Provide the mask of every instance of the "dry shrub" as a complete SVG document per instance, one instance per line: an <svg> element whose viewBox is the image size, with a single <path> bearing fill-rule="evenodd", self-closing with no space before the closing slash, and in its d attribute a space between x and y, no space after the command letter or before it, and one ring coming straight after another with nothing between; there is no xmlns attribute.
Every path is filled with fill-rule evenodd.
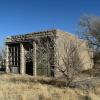
<svg viewBox="0 0 100 100"><path fill-rule="evenodd" d="M45 84L40 84L43 82L38 82L38 80L43 80L43 78L46 82L46 79L49 84L50 84L50 81L53 81L49 78L45 78L45 80L44 77L38 77L37 79L31 76L26 75L24 76L12 74L5 74L0 76L0 100L90 100L90 97L93 100L100 100L97 98L100 98L100 91L98 89L99 87L96 88L95 92L92 93L91 90L89 93L85 93L84 91L77 89L66 88L66 87L59 88L51 85ZM55 80L54 83L55 85Z"/></svg>

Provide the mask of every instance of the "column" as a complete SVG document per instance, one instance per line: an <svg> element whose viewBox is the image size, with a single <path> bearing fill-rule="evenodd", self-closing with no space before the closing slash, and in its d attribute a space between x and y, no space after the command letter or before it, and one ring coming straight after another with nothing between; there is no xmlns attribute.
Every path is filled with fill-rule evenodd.
<svg viewBox="0 0 100 100"><path fill-rule="evenodd" d="M16 50L15 52L15 47L13 47L13 54L14 64L13 64L15 68L16 63L14 62L16 61L15 58L15 54Z"/></svg>
<svg viewBox="0 0 100 100"><path fill-rule="evenodd" d="M36 78L37 74L37 70L36 59L36 44L34 40L33 42L33 74Z"/></svg>
<svg viewBox="0 0 100 100"><path fill-rule="evenodd" d="M16 57L16 62L17 68L19 65L18 54L19 53L18 50L19 49L17 45L16 52L17 52Z"/></svg>
<svg viewBox="0 0 100 100"><path fill-rule="evenodd" d="M9 63L9 46L7 44L6 49L6 73L9 73L10 72Z"/></svg>
<svg viewBox="0 0 100 100"><path fill-rule="evenodd" d="M25 64L26 66L25 61L25 50L22 42L20 45L20 73L24 75L25 73Z"/></svg>
<svg viewBox="0 0 100 100"><path fill-rule="evenodd" d="M10 61L10 65L12 66L13 65L12 61L13 57L12 58L13 55L12 54L13 50L12 52L12 47L10 47L10 53L9 51L10 55L10 59L9 57Z"/></svg>

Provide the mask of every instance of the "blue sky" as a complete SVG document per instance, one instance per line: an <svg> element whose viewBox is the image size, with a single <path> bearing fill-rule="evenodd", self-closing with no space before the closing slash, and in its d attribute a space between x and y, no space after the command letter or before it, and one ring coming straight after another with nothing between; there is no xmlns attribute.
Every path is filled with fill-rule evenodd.
<svg viewBox="0 0 100 100"><path fill-rule="evenodd" d="M70 32L74 34L77 30L77 24L81 15L86 14L90 14L100 16L100 0L0 0L0 46L3 45L4 41L7 36L30 32L39 31L50 29L55 29L55 28Z"/></svg>

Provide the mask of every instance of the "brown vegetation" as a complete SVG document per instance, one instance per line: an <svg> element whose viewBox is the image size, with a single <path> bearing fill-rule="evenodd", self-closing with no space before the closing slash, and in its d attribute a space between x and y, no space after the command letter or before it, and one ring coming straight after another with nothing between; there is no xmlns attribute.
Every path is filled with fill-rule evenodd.
<svg viewBox="0 0 100 100"><path fill-rule="evenodd" d="M0 77L0 100L99 100L100 98L100 85L96 86L94 91L90 90L92 91L87 91L76 88L71 88L61 87L63 88L56 87L52 85L44 84L41 83L41 79L42 80L45 82L51 81L50 80L50 78L42 77L38 77L37 79L32 76L25 75L25 76L18 75L12 74L1 74Z"/></svg>

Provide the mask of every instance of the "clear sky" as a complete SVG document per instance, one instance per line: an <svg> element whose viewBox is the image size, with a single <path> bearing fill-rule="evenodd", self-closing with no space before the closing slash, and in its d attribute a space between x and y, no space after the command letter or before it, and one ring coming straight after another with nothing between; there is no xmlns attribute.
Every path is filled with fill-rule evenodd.
<svg viewBox="0 0 100 100"><path fill-rule="evenodd" d="M30 32L39 31L50 29L55 29L55 28L59 29L73 33L75 33L77 29L77 24L81 15L84 14L91 14L95 15L100 16L100 0L0 0L0 45L2 45L4 41L7 36Z"/></svg>

